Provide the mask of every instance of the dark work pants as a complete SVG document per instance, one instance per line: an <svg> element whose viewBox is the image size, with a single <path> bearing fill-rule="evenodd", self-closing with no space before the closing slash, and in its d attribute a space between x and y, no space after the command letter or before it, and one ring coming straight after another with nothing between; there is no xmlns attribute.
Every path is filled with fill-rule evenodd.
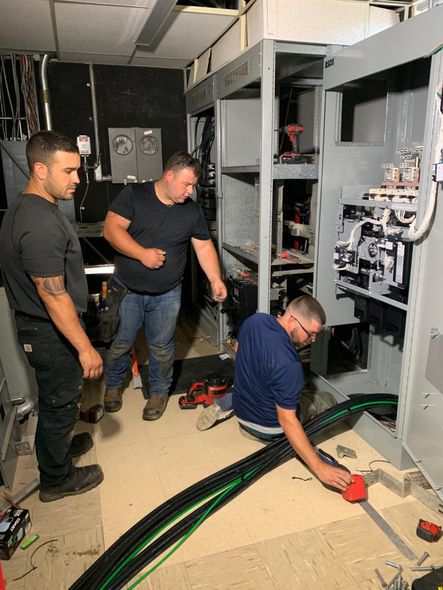
<svg viewBox="0 0 443 590"><path fill-rule="evenodd" d="M76 351L51 322L17 315L16 319L18 340L36 374L39 404L37 428L35 442L41 486L47 488L63 483L73 474L74 468L68 451L78 414L78 403L83 386L82 371Z"/></svg>

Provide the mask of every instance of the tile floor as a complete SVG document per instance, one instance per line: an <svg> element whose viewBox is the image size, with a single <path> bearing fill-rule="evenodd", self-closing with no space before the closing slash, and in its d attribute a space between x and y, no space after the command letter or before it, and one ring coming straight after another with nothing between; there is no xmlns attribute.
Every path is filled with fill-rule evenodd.
<svg viewBox="0 0 443 590"><path fill-rule="evenodd" d="M421 574L410 572L411 565L359 506L344 501L341 495L327 490L315 479L302 481L311 475L298 461L292 459L266 475L206 521L165 563L139 584L138 588L162 590L250 590L373 589L381 587L373 569L378 568L388 581L396 572L385 564L385 559L402 563L409 583ZM78 460L78 464L101 463L106 478L99 487L85 494L46 504L40 503L36 493L21 504L30 510L34 532L40 535L39 541L25 551L18 549L11 560L2 562L8 590L66 590L90 564L126 530L169 497L215 471L260 449L263 445L240 436L235 419L231 419L205 432L196 431L195 423L199 410L179 410L177 395L171 398L164 416L157 422L144 422L140 417L145 402L140 389L125 391L123 411L106 416L96 425L79 424L78 430L90 430L95 442L94 448ZM426 549L432 555L426 563L443 564L443 542L430 544L416 537L415 528L420 517L438 523L438 516L411 496L401 499L380 483L369 488L369 500L419 557ZM354 432L339 426L321 446L334 454L337 443L356 449L358 459L342 459L352 471L368 469L369 461L383 458ZM180 328L177 333L177 358L214 354L214 349L199 332L190 337ZM21 457L14 488L18 489L37 476L34 457ZM36 569L17 581L31 567L30 558L34 550L45 541L52 541L39 549L31 560ZM395 474L392 466L377 464ZM94 391L91 397L103 395Z"/></svg>

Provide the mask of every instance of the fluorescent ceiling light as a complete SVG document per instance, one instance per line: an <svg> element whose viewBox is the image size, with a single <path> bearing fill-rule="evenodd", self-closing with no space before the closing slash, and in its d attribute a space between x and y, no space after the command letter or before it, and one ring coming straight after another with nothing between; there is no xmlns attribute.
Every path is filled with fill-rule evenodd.
<svg viewBox="0 0 443 590"><path fill-rule="evenodd" d="M136 41L136 45L148 47L153 44L154 39L158 34L167 18L176 4L178 0L157 0L157 1L150 13Z"/></svg>

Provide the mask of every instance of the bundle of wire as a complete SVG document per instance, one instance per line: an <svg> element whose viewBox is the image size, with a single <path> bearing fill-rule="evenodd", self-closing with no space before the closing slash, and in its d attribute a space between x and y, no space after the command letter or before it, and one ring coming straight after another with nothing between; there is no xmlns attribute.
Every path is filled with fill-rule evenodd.
<svg viewBox="0 0 443 590"><path fill-rule="evenodd" d="M134 576L175 543L177 544L152 567L129 586L129 590L136 586L156 569L210 516L261 477L296 454L287 439L283 437L242 460L221 470L191 486L164 503L142 519L117 540L70 588L70 590L118 590L127 584ZM305 431L311 442L321 433L352 415L369 410L390 410L398 404L398 397L390 394L360 394L331 408L304 425Z"/></svg>

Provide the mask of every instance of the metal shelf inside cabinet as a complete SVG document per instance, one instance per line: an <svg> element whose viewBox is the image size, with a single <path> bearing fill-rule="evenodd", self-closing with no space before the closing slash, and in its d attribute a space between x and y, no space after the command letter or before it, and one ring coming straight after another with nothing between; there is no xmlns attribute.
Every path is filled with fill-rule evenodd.
<svg viewBox="0 0 443 590"><path fill-rule="evenodd" d="M298 179L318 179L318 164L273 164L273 177L275 180ZM246 174L244 173L259 174L260 172L260 165L249 165L247 166L234 166L222 167L222 173L227 175Z"/></svg>
<svg viewBox="0 0 443 590"><path fill-rule="evenodd" d="M238 246L234 246L224 242L222 244L223 249L224 249L232 254L237 257L242 258L257 265L258 263L258 255L254 252L243 248Z"/></svg>
<svg viewBox="0 0 443 590"><path fill-rule="evenodd" d="M314 265L314 259L308 255L292 250L284 250L280 256L276 256L273 252L272 255L272 266L304 265Z"/></svg>
<svg viewBox="0 0 443 590"><path fill-rule="evenodd" d="M312 267L313 263L313 259L307 255L285 251L287 257L283 258L280 256L276 256L274 251L271 256L271 266L276 267L287 267L297 265L309 265ZM251 244L251 246L234 246L223 241L222 247L233 255L244 259L258 265L258 248ZM309 272L310 269L307 269L302 272ZM289 269L287 272L290 273Z"/></svg>
<svg viewBox="0 0 443 590"><path fill-rule="evenodd" d="M256 174L260 172L260 165L248 165L246 166L232 166L222 167L222 174L230 175L241 174L247 173Z"/></svg>
<svg viewBox="0 0 443 590"><path fill-rule="evenodd" d="M337 279L336 284L341 290L354 292L370 298L378 300L383 302L393 307L406 311L408 310L408 305L406 304L386 296L374 292L370 292L367 290L352 284L343 280Z"/></svg>
<svg viewBox="0 0 443 590"><path fill-rule="evenodd" d="M298 179L318 179L319 169L318 164L311 164L304 163L300 164L273 164L273 177L275 180Z"/></svg>

